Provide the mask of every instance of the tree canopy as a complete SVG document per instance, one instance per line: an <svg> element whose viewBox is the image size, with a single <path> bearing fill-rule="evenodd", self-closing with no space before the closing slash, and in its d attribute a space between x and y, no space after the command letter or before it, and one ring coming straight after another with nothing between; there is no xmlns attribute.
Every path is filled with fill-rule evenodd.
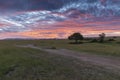
<svg viewBox="0 0 120 80"><path fill-rule="evenodd" d="M80 33L74 33L67 38L70 40L75 40L75 43L78 43L78 40L83 40L84 39L82 34Z"/></svg>
<svg viewBox="0 0 120 80"><path fill-rule="evenodd" d="M105 34L106 33L101 33L100 35L99 33L99 38L101 43L104 42Z"/></svg>

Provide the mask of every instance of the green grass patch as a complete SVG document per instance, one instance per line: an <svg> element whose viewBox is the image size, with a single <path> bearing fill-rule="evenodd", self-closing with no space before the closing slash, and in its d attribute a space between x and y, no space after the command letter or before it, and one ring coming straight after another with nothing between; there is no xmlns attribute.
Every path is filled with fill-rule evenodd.
<svg viewBox="0 0 120 80"><path fill-rule="evenodd" d="M110 42L110 41L103 43L96 43L98 42L94 43L90 43L90 41L83 41L83 44L70 44L68 43L72 41L66 40L12 40L0 41L0 45L1 43L0 47L1 49L3 48L4 50L4 47L8 46L9 49L9 46L14 45L27 45L31 44L39 47L44 47L48 48L46 47L50 48L54 47L59 49L60 48L68 49L77 51L82 52L86 52L94 54L103 55L119 56L120 56L120 51L119 47L120 49L120 45L119 42L120 44L120 39L118 38L115 39L117 40Z"/></svg>
<svg viewBox="0 0 120 80"><path fill-rule="evenodd" d="M0 49L0 80L119 80L120 78L120 74L116 74L109 70L105 69L102 67L90 64L86 62L76 60L76 59L71 58L63 56L52 54L47 53L39 50L28 48L19 48L14 46L14 45L23 44L34 44L38 46L44 46L44 47L49 43L49 44L53 44L53 46L57 46L56 41L51 41L49 42L47 43L43 41L0 41L1 44ZM71 49L69 48L71 47L66 47L69 46L69 44L66 43L67 41L59 41L58 39L58 42L65 43L68 46L65 46L64 47L64 48L68 48ZM60 44L58 47L61 48L62 46L63 48L63 44ZM72 47L76 45L70 45L71 46ZM82 45L84 45L83 43ZM79 44L78 46L80 46Z"/></svg>
<svg viewBox="0 0 120 80"><path fill-rule="evenodd" d="M70 44L68 43L72 41L66 40L14 40L0 41L1 46L0 46L1 48L7 45L25 45L32 44L39 47L44 47L48 48L46 47L50 48L54 47L59 49L60 48L68 49L80 52L86 52L94 54L103 55L118 56L120 56L120 51L119 47L120 49L120 43L119 45L120 39L116 39L116 41L101 43L96 43L98 42L94 43L90 43L89 41L83 41L83 44Z"/></svg>

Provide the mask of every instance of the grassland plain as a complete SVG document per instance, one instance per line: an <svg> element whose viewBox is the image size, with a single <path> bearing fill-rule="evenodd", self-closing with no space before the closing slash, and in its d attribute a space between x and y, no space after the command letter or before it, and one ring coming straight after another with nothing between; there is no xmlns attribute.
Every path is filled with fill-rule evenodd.
<svg viewBox="0 0 120 80"><path fill-rule="evenodd" d="M119 40L115 42L101 44L99 43L86 43L77 45L69 44L68 45L69 41L67 40L3 40L1 41L0 42L0 80L120 80L120 74L115 73L110 70L106 69L103 67L91 64L87 62L79 61L73 58L70 58L66 56L62 56L54 54L49 54L49 53L34 49L28 48L23 48L17 47L14 45L27 45L32 44L36 46L44 47L48 47L64 48L73 50L78 51L82 51L100 54L109 55L120 56L119 44Z"/></svg>
<svg viewBox="0 0 120 80"><path fill-rule="evenodd" d="M6 44L11 45L11 44L14 45L12 44L19 45L25 45L32 44L39 47L49 47L47 48L54 47L59 48L68 49L80 52L83 51L81 52L86 52L94 54L103 55L118 56L120 56L120 38L116 38L115 40L117 41L108 41L104 43L96 43L98 42L94 43L90 43L90 41L82 41L85 43L76 45L74 44L70 44L68 43L72 41L66 40L13 40L9 41L11 40L5 41L0 42Z"/></svg>

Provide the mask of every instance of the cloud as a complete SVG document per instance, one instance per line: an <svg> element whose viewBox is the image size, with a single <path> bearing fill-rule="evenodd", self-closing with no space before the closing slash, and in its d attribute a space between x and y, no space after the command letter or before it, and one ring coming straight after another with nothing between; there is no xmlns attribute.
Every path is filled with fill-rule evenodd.
<svg viewBox="0 0 120 80"><path fill-rule="evenodd" d="M56 22L60 22L65 20L67 18L63 15L58 13L53 13L50 11L34 11L30 12L23 12L22 14L18 14L17 16L17 14L14 16L15 15L11 16L6 16L0 17L0 21L8 25L3 25L5 26L0 28L1 29L0 32L17 32L26 31L34 29L41 29L46 28L45 26L51 25L55 23ZM40 26L44 26L45 27L40 27ZM39 26L39 27L37 26L38 24Z"/></svg>
<svg viewBox="0 0 120 80"><path fill-rule="evenodd" d="M11 0L13 1L7 0L0 0L0 11L3 12L5 12L1 10L5 10L9 13L13 10L14 11L15 9L15 12L11 14L3 14L2 16L0 13L0 35L9 37L7 36L20 37L39 38L63 38L67 37L70 34L74 32L80 32L85 35L94 35L102 32L114 34L120 35L119 33L120 31L120 6L120 1L118 0Z"/></svg>
<svg viewBox="0 0 120 80"><path fill-rule="evenodd" d="M76 1L69 0L72 2L70 3L69 3L64 6L57 11L62 12L64 12L72 9L76 9L83 13L88 13L98 17L103 16L120 16L120 1L118 0L100 0L102 1L98 0L83 0L85 1L79 0L74 0Z"/></svg>

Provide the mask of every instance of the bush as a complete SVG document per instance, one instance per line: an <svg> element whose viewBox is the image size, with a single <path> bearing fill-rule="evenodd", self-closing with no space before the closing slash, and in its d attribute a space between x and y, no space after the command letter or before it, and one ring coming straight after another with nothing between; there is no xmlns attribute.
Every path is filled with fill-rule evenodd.
<svg viewBox="0 0 120 80"><path fill-rule="evenodd" d="M49 48L52 49L57 49L57 48L53 46L54 47Z"/></svg>
<svg viewBox="0 0 120 80"><path fill-rule="evenodd" d="M107 41L116 41L114 39L110 39Z"/></svg>
<svg viewBox="0 0 120 80"><path fill-rule="evenodd" d="M98 42L98 40L96 39L94 39L89 42Z"/></svg>

